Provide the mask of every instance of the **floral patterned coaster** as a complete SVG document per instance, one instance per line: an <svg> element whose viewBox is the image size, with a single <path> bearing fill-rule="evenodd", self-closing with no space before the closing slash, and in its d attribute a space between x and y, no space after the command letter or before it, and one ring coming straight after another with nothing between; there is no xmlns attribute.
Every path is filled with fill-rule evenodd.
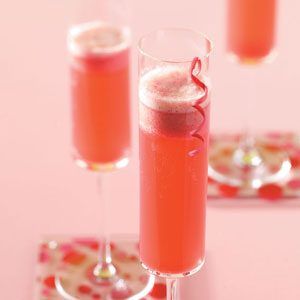
<svg viewBox="0 0 300 300"><path fill-rule="evenodd" d="M95 238L61 237L46 237L39 245L38 254L37 273L35 281L34 300L54 300L69 299L63 297L58 293L57 286L57 277L62 282L74 299L83 300L112 299L127 299L130 295L123 295L118 292L117 293L107 285L103 284L99 285L92 284L89 278L89 271L94 265L97 259L99 244ZM130 291L131 295L143 290L149 281L149 277L141 266L138 257L138 244L137 239L127 239L123 237L119 239L112 239L111 245L113 261L118 273L124 278L130 287ZM154 284L150 285L150 292L143 300L165 299L166 295L166 286L164 280L157 278Z"/></svg>
<svg viewBox="0 0 300 300"><path fill-rule="evenodd" d="M268 168L278 168L278 153L284 152L288 155L292 168L289 176L284 180L278 183L271 183L263 185L257 189L241 186L241 187L224 184L220 184L209 177L208 192L208 197L212 199L221 197L232 198L246 197L268 199L273 201L286 198L295 198L300 196L300 136L293 133L270 132L256 137L257 144L261 151L268 156ZM212 135L210 142L210 163L221 170L225 174L230 174L231 170L227 167L233 164L228 161L232 158L232 153L239 143L240 135L218 134L220 135Z"/></svg>

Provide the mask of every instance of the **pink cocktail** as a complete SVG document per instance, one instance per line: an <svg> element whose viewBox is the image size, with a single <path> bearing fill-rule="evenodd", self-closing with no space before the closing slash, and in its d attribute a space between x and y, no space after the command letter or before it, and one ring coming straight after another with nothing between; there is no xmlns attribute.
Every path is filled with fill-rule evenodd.
<svg viewBox="0 0 300 300"><path fill-rule="evenodd" d="M182 274L192 270L203 262L205 247L205 211L207 176L207 156L209 121L209 99L202 103L203 115L192 106L204 96L204 91L193 82L188 69L177 67L158 67L143 74L140 80L140 163L141 185L141 204L140 251L141 259L146 266L152 270L167 274ZM192 136L193 132L197 132L202 139Z"/></svg>
<svg viewBox="0 0 300 300"><path fill-rule="evenodd" d="M210 84L208 76L208 63L211 50L211 43L205 36L188 29L169 29L157 30L143 37L139 43L139 64L140 78L139 82L140 174L140 255L142 264L150 273L166 278L167 284L167 300L177 300L177 279L191 275L200 270L204 262L205 250L205 218L208 159L209 110L210 104Z"/></svg>
<svg viewBox="0 0 300 300"><path fill-rule="evenodd" d="M275 28L276 22L276 12L277 0L227 0L227 24L227 51L232 54L242 61L247 62L253 62L264 59L266 57L272 52L275 42L276 32Z"/></svg>
<svg viewBox="0 0 300 300"><path fill-rule="evenodd" d="M227 8L227 52L230 58L242 68L249 90L245 91L245 97L239 100L244 101L245 110L248 116L254 116L259 106L255 106L255 100L259 100L259 92L257 88L253 88L256 80L259 80L259 67L263 64L272 62L278 53L275 49L276 39L277 8L278 4L278 0L226 0ZM216 147L211 149L210 156L209 176L218 183L228 185L234 188L240 187L244 189L258 189L266 184L275 183L279 183L290 175L291 165L288 155L283 149L275 151L266 151L262 145L261 141L253 134L248 120L246 128L245 127L237 144L229 149L227 143L221 143ZM226 151L226 159L219 159L221 158ZM266 90L268 88L262 84Z"/></svg>
<svg viewBox="0 0 300 300"><path fill-rule="evenodd" d="M80 24L70 30L68 42L71 56L71 79L72 101L73 134L74 156L79 165L92 169L97 169L117 163L128 158L130 145L129 80L129 35L126 29L99 22Z"/></svg>
<svg viewBox="0 0 300 300"><path fill-rule="evenodd" d="M99 192L98 211L99 216L91 222L101 222L103 233L99 241L92 239L91 241L99 251L98 255L87 253L83 264L76 264L70 269L55 274L55 286L62 299L83 299L85 295L98 299L140 299L146 296L151 290L154 284L154 276L147 276L137 260L120 265L116 255L112 255L112 249L109 232L109 223L116 221L110 215L108 204L111 199L111 190L118 187L117 181L112 177L115 170L125 167L129 163L130 140L130 97L129 62L130 30L127 25L121 26L122 20L118 18L109 18L110 14L114 15L114 9L107 16L102 10L103 18L95 17L94 21L79 23L69 29L67 41L70 58L72 111L72 127L73 155L78 166L95 172ZM129 241L126 237L119 237L113 242L118 244L116 252L121 251L123 243L131 245L133 241ZM81 8L86 7L87 11L95 10L98 15L97 4L87 0L83 0ZM109 0L106 4L117 10L119 1ZM79 251L74 244L73 252L82 252L79 245ZM81 291L81 286L86 286L89 292ZM106 0L99 3L105 4ZM143 281L138 279L143 276Z"/></svg>

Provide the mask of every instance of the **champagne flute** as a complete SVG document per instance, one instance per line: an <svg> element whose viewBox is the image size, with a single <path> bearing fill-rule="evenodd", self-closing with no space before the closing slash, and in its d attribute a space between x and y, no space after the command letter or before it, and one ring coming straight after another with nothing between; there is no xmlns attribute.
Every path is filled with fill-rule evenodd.
<svg viewBox="0 0 300 300"><path fill-rule="evenodd" d="M205 219L207 176L207 158L209 131L210 83L208 75L208 62L211 49L211 42L203 35L188 29L160 29L140 39L139 46L139 77L140 147L140 255L143 266L152 274L166 278L168 299L177 299L177 279L183 277L191 275L200 270L204 262L205 242Z"/></svg>
<svg viewBox="0 0 300 300"><path fill-rule="evenodd" d="M74 300L84 297L73 287L82 284L88 285L89 289L95 291L106 299L114 298L135 300L144 297L151 289L154 283L154 276L146 276L144 282L138 285L126 276L134 269L138 270L139 266L138 262L127 266L128 270L113 261L110 239L108 231L108 220L116 221L110 218L108 207L111 190L116 186L113 176L116 171L127 166L129 162L131 144L130 137L130 28L119 19L117 14L110 13L118 8L118 1L89 1L85 0L81 2L80 12L89 12L88 17L82 21L71 26L68 32L68 46L70 61L72 112L72 127L73 157L76 164L80 167L96 173L101 201L102 219L104 230L104 237L99 243L99 252L98 261L92 262L85 267L80 266L71 270L62 277L58 275L56 279L56 286L60 294L66 299ZM98 15L99 11L108 13L100 17ZM92 18L93 11L96 16ZM141 275L141 270L137 273Z"/></svg>
<svg viewBox="0 0 300 300"><path fill-rule="evenodd" d="M255 113L252 107L254 99L257 99L257 92L253 86L257 78L258 70L263 64L273 62L277 53L275 46L276 34L276 22L277 0L227 0L227 51L229 59L241 67L247 77L245 77L249 85L249 90L245 93L244 106L248 116L254 117ZM285 179L290 173L291 165L287 155L283 150L268 152L251 132L251 126L247 125L236 147L228 154L228 145L225 143L212 151L211 155L209 171L209 176L217 182L234 186L242 186L255 189L260 187L265 184L273 183L277 183ZM226 153L229 159L224 160L219 153ZM219 167L220 160L222 168Z"/></svg>

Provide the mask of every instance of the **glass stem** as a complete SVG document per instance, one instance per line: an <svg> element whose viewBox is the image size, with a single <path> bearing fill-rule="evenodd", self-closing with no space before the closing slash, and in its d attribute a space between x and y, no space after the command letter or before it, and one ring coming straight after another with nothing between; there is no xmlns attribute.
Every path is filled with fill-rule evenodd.
<svg viewBox="0 0 300 300"><path fill-rule="evenodd" d="M109 210L109 199L111 191L111 175L109 171L105 173L101 173L97 174L97 179L99 194L101 199L100 200L102 210L103 238L101 242L100 240L99 247L99 259L97 264L94 270L94 274L98 280L106 280L110 279L116 275L116 269L112 263L111 250L110 239L108 230L109 226L110 211Z"/></svg>
<svg viewBox="0 0 300 300"><path fill-rule="evenodd" d="M245 104L244 108L246 113L245 116L245 123L243 139L244 139L244 146L249 147L254 147L254 135L252 125L254 124L251 124L250 118L254 119L254 104L258 95L256 83L257 83L257 67L259 66L254 65L256 66L244 66L245 70L246 76L243 76L246 78L247 86L245 92Z"/></svg>
<svg viewBox="0 0 300 300"><path fill-rule="evenodd" d="M258 167L261 162L261 158L256 148L255 141L255 137L252 131L252 126L250 126L250 118L253 118L254 114L253 115L254 108L253 104L255 103L257 92L256 81L257 83L256 72L256 66L244 66L243 69L247 84L247 89L245 94L244 103L245 113L244 118L245 124L244 131L241 137L240 141L239 146L234 155L234 159L235 163L241 167Z"/></svg>
<svg viewBox="0 0 300 300"><path fill-rule="evenodd" d="M168 278L166 279L167 287L167 300L177 300L178 294L178 280L173 278Z"/></svg>

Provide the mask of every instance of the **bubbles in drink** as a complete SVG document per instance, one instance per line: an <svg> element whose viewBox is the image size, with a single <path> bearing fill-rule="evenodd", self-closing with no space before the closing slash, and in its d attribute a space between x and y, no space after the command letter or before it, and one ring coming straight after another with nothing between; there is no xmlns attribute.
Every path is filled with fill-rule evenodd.
<svg viewBox="0 0 300 300"><path fill-rule="evenodd" d="M158 67L148 72L141 77L140 84L140 101L149 107L158 110L175 113L180 113L189 112L194 110L192 106L197 100L204 96L204 90L198 87L192 80L190 76L189 70L179 67Z"/></svg>
<svg viewBox="0 0 300 300"><path fill-rule="evenodd" d="M158 67L147 72L141 77L140 82L139 94L140 102L140 124L143 129L149 132L153 132L171 135L190 135L191 131L196 129L203 120L203 118L193 106L196 102L204 96L204 91L192 81L188 68L168 66L169 67ZM206 107L209 101L209 98L200 106Z"/></svg>

